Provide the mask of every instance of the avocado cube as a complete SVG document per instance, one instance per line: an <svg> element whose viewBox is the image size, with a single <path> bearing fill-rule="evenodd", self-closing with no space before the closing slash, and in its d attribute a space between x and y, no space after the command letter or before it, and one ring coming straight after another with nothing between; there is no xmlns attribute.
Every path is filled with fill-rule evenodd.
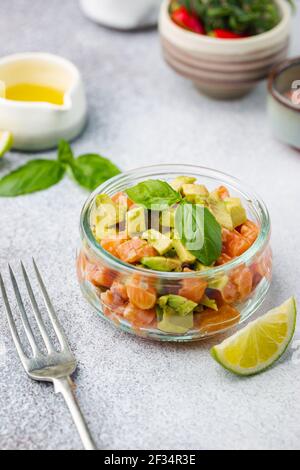
<svg viewBox="0 0 300 470"><path fill-rule="evenodd" d="M110 232L115 234L118 222L118 218L116 210L112 207L111 211L106 211L103 207L101 212L96 213L96 212L91 215L91 225L93 230L98 234L102 233L104 235L100 238L105 238L105 233L109 234Z"/></svg>
<svg viewBox="0 0 300 470"><path fill-rule="evenodd" d="M184 184L182 190L183 194L188 202L194 203L198 203L198 202L203 200L209 196L209 192L207 188L203 185L195 184Z"/></svg>
<svg viewBox="0 0 300 470"><path fill-rule="evenodd" d="M126 219L127 210L127 206L121 205L119 204L115 207L117 207L117 223L119 223L119 224L125 221Z"/></svg>
<svg viewBox="0 0 300 470"><path fill-rule="evenodd" d="M156 307L156 314L157 320L158 322L162 321L163 317L163 313L164 313L162 308L157 304Z"/></svg>
<svg viewBox="0 0 300 470"><path fill-rule="evenodd" d="M219 194L218 194L217 190L213 190L215 191L210 192L209 197L210 202L212 200L216 201L220 201L223 199L221 199Z"/></svg>
<svg viewBox="0 0 300 470"><path fill-rule="evenodd" d="M207 270L212 269L212 266L206 266L203 264L198 260L197 260L193 267L194 270L198 272Z"/></svg>
<svg viewBox="0 0 300 470"><path fill-rule="evenodd" d="M202 300L201 301L201 305L202 305L208 308L213 310L218 311L218 307L216 301L217 300L211 299L207 296L204 296Z"/></svg>
<svg viewBox="0 0 300 470"><path fill-rule="evenodd" d="M171 184L172 188L176 191L181 192L184 184L191 184L195 183L197 179L195 177L181 176L179 177L177 177Z"/></svg>
<svg viewBox="0 0 300 470"><path fill-rule="evenodd" d="M137 207L128 211L126 215L126 228L128 235L132 237L140 233L141 233L145 232L147 228L145 211L143 207Z"/></svg>
<svg viewBox="0 0 300 470"><path fill-rule="evenodd" d="M185 316L192 312L196 308L198 304L183 297L178 295L173 295L169 295L163 296L159 298L158 304L161 308L165 308L167 306L169 307L176 312L176 314L181 316Z"/></svg>
<svg viewBox="0 0 300 470"><path fill-rule="evenodd" d="M241 200L238 198L229 198L225 200L225 202L226 208L230 215L232 220L232 224L234 228L235 228L243 224L247 221L247 214L245 209L242 205Z"/></svg>
<svg viewBox="0 0 300 470"><path fill-rule="evenodd" d="M176 252L174 248L172 246L171 250L168 251L164 256L168 258L173 258L174 260L174 258L178 260L178 257ZM181 262L180 263L181 265Z"/></svg>
<svg viewBox="0 0 300 470"><path fill-rule="evenodd" d="M144 257L141 261L142 265L147 268L152 270L165 272L180 271L181 271L182 264L179 260L171 258L159 257Z"/></svg>
<svg viewBox="0 0 300 470"><path fill-rule="evenodd" d="M232 220L230 213L227 209L226 203L224 201L215 199L210 197L209 198L209 208L212 213L215 217L218 223L223 227L231 231L235 229L234 228Z"/></svg>
<svg viewBox="0 0 300 470"><path fill-rule="evenodd" d="M207 206L207 201L208 197L199 196L195 196L194 199L194 201L189 201L187 202L191 202L198 205Z"/></svg>
<svg viewBox="0 0 300 470"><path fill-rule="evenodd" d="M94 226L101 225L102 228L112 226L117 224L117 214L115 205L109 196L102 194L104 195L99 195L95 198L95 202L91 211L91 224Z"/></svg>
<svg viewBox="0 0 300 470"><path fill-rule="evenodd" d="M114 203L110 197L106 194L98 194L95 199L95 204L97 208L104 204L109 204L114 205Z"/></svg>
<svg viewBox="0 0 300 470"><path fill-rule="evenodd" d="M162 331L167 333L180 334L184 334L194 327L194 317L192 312L185 316L184 317L174 314L174 312L171 308L167 307L163 310L162 319L158 321L158 329Z"/></svg>
<svg viewBox="0 0 300 470"><path fill-rule="evenodd" d="M142 238L148 240L149 244L161 255L163 255L167 253L172 247L172 240L168 237L153 229L150 229L143 234Z"/></svg>
<svg viewBox="0 0 300 470"><path fill-rule="evenodd" d="M124 221L126 216L127 208L126 206L115 204L109 196L105 194L101 194L96 197L94 206L91 212L91 217L92 225L97 225L101 223L103 227L113 226Z"/></svg>
<svg viewBox="0 0 300 470"><path fill-rule="evenodd" d="M172 243L173 246L179 258L182 263L192 264L196 261L196 257L190 252L188 251L180 240L176 239L174 239Z"/></svg>
<svg viewBox="0 0 300 470"><path fill-rule="evenodd" d="M208 288L211 289L218 290L218 291L222 292L224 288L225 288L229 281L229 277L225 275L224 276L217 278L210 282L209 281Z"/></svg>
<svg viewBox="0 0 300 470"><path fill-rule="evenodd" d="M175 227L175 210L169 209L164 211L163 211L161 215L161 225L166 228L171 229Z"/></svg>
<svg viewBox="0 0 300 470"><path fill-rule="evenodd" d="M117 231L116 227L105 227L100 223L95 226L93 230L95 237L98 240L96 241L100 241L104 239L114 239L117 235Z"/></svg>

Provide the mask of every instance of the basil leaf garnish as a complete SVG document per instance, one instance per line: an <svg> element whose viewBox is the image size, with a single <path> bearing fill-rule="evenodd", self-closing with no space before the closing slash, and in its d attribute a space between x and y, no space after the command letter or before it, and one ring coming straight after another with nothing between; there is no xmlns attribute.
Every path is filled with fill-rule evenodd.
<svg viewBox="0 0 300 470"><path fill-rule="evenodd" d="M181 195L176 191L166 182L158 180L149 180L142 182L135 186L126 190L127 195L131 200L137 204L141 205L148 209L155 207L155 210L159 210L160 206L163 210L167 206L171 206L181 201L182 199Z"/></svg>
<svg viewBox="0 0 300 470"><path fill-rule="evenodd" d="M114 176L120 174L119 168L112 163L107 159L96 154L88 154L80 156L76 159L70 164L70 168L75 179L80 185L89 190L92 191L98 187L101 184Z"/></svg>
<svg viewBox="0 0 300 470"><path fill-rule="evenodd" d="M59 142L57 159L63 164L67 165L72 163L74 159L74 154L70 145L67 141L63 140Z"/></svg>
<svg viewBox="0 0 300 470"><path fill-rule="evenodd" d="M0 197L12 197L27 194L46 189L58 183L63 177L67 169L78 183L85 188L92 191L105 181L119 174L120 170L109 160L96 154L91 154L83 155L75 159L71 146L68 142L63 140L59 143L56 161L50 160L34 160L21 167L0 179Z"/></svg>
<svg viewBox="0 0 300 470"><path fill-rule="evenodd" d="M175 225L176 231L185 247L202 263L207 266L211 265L213 263L220 257L222 250L222 231L221 226L210 211L204 206L192 204L182 204L177 208L175 216Z"/></svg>
<svg viewBox="0 0 300 470"><path fill-rule="evenodd" d="M0 197L13 197L28 194L46 189L60 182L63 177L65 172L65 168L60 162L51 160L35 160L28 163L0 179Z"/></svg>

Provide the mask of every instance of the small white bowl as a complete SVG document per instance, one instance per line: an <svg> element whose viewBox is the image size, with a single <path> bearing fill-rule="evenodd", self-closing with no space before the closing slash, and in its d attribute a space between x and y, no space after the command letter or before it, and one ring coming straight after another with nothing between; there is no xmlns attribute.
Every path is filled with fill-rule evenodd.
<svg viewBox="0 0 300 470"><path fill-rule="evenodd" d="M261 80L266 78L273 65L285 58L288 51L291 17L291 8L286 0L276 0L281 12L282 19L279 24L270 31L251 37L239 39L220 39L204 35L197 34L186 30L176 25L172 20L169 13L170 0L164 0L161 8L159 24L163 51L166 61L176 72L193 81L202 92L216 98L237 98L248 92Z"/></svg>
<svg viewBox="0 0 300 470"><path fill-rule="evenodd" d="M270 75L268 87L269 92L268 101L268 113L271 125L274 135L281 141L295 148L300 149L300 61L300 57L288 60L275 67ZM296 102L293 102L286 94L295 92Z"/></svg>
<svg viewBox="0 0 300 470"><path fill-rule="evenodd" d="M5 57L0 60L0 81L4 87L27 83L47 86L65 91L64 105L58 105L42 102L11 101L0 97L0 129L9 131L13 134L14 148L19 150L34 151L43 150L55 147L61 139L72 140L81 133L86 123L87 115L87 103L83 83L79 71L72 63L58 56L42 53L26 53Z"/></svg>
<svg viewBox="0 0 300 470"><path fill-rule="evenodd" d="M83 10L87 17L103 25L119 29L128 30L150 26L154 26L157 22L159 7L162 0L80 0L80 3Z"/></svg>

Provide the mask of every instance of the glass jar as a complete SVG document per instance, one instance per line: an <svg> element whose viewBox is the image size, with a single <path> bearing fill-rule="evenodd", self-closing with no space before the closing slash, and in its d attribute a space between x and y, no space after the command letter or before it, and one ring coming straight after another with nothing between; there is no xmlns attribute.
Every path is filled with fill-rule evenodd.
<svg viewBox="0 0 300 470"><path fill-rule="evenodd" d="M264 300L271 283L272 271L272 253L270 245L270 237L271 231L269 214L264 202L245 185L235 178L212 169L189 165L157 165L124 173L104 183L89 197L82 211L80 224L81 244L77 259L77 271L81 289L86 299L96 310L100 316L124 331L147 338L163 341L194 341L223 332L245 322L260 306ZM96 195L104 193L111 196L148 179L158 179L170 182L180 175L195 177L211 190L219 186L226 186L233 197L239 197L247 210L248 218L260 227L259 237L247 252L226 264L198 272L168 273L147 270L124 263L107 252L95 239L90 224L90 215ZM133 279L144 291L146 296L154 295L157 299L168 294L180 295L186 287L201 290L205 286L205 292L210 299L215 299L219 311L207 310L196 312L193 317L193 325L186 331L174 334L161 331L155 308L147 310L133 310L128 302L127 290Z"/></svg>

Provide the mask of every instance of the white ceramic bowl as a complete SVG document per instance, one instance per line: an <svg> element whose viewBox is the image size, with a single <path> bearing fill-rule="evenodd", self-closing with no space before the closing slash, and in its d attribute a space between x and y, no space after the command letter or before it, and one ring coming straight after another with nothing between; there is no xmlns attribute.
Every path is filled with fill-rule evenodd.
<svg viewBox="0 0 300 470"><path fill-rule="evenodd" d="M87 117L87 103L81 76L77 68L70 62L60 57L42 53L26 53L5 57L0 60L0 80L4 87L11 86L21 83L27 83L48 86L65 91L64 105L57 105L40 102L31 102L11 101L0 97L0 129L10 131L13 135L15 149L31 151L42 150L55 147L60 139L71 140L80 134L85 125Z"/></svg>
<svg viewBox="0 0 300 470"><path fill-rule="evenodd" d="M291 8L286 0L276 0L280 8L282 16L281 22L273 29L265 33L247 38L230 40L226 39L219 39L190 32L176 25L170 17L169 12L170 0L164 0L160 14L160 32L163 51L167 63L178 73L192 80L202 92L216 98L232 98L241 96L250 91L260 80L265 78L274 64L285 58L287 54L291 27Z"/></svg>
<svg viewBox="0 0 300 470"><path fill-rule="evenodd" d="M294 147L300 150L300 57L288 60L279 64L273 70L269 79L268 113L274 135L281 141ZM296 101L294 102L286 96L288 92L295 93Z"/></svg>
<svg viewBox="0 0 300 470"><path fill-rule="evenodd" d="M80 0L81 7L86 15L91 19L101 24L114 28L127 30L156 25L160 5L162 0Z"/></svg>

